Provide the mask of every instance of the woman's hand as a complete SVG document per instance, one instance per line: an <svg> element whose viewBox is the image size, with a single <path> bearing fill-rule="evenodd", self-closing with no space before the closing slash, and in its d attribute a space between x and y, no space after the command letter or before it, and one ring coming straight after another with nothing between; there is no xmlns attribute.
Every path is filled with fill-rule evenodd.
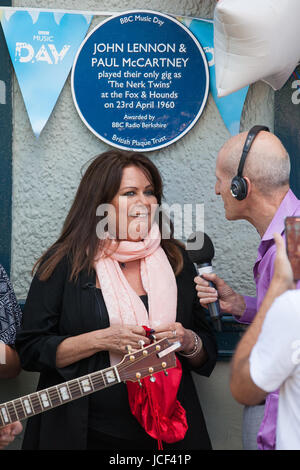
<svg viewBox="0 0 300 470"><path fill-rule="evenodd" d="M166 325L162 325L161 327L155 329L155 333L154 334L157 341L164 338L168 338L170 342L180 341L182 347L177 351L181 351L188 354L194 349L195 344L195 340L194 335L192 331L184 328L181 323L177 322L170 324Z"/></svg>
<svg viewBox="0 0 300 470"><path fill-rule="evenodd" d="M16 435L18 435L22 430L22 424L19 422L15 422L13 423L8 425L4 427L0 428L0 449L3 449L12 442L14 441Z"/></svg>
<svg viewBox="0 0 300 470"><path fill-rule="evenodd" d="M67 338L59 344L56 354L56 365L58 368L62 368L91 356L100 351L108 351L123 355L128 352L127 346L130 346L134 350L140 349L139 341L143 341L145 346L146 345L150 344L150 340L146 337L146 333L143 327L131 325L115 325L104 329L96 330L76 336Z"/></svg>
<svg viewBox="0 0 300 470"><path fill-rule="evenodd" d="M150 344L150 340L146 337L146 333L143 327L139 326L127 325L114 325L102 330L98 330L95 333L96 343L99 350L108 350L108 351L120 354L126 354L128 351L128 346L132 348L133 351L141 348L141 344L138 342L143 341L145 346Z"/></svg>

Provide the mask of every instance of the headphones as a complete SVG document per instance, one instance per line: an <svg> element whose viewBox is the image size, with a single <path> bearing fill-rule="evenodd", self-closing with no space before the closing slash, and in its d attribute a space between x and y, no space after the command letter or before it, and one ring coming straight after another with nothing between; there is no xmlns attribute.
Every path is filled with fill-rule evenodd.
<svg viewBox="0 0 300 470"><path fill-rule="evenodd" d="M237 175L232 179L231 186L231 192L232 196L238 200L242 200L246 198L248 189L247 182L242 176L243 171L246 159L251 147L253 142L257 135L261 131L265 131L270 132L269 128L265 126L257 125L252 127L249 132L246 139L243 149L242 154L239 165Z"/></svg>

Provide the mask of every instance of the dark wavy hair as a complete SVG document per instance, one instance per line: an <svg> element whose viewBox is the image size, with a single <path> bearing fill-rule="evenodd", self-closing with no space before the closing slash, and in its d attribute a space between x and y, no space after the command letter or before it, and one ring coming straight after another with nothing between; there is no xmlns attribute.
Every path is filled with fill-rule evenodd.
<svg viewBox="0 0 300 470"><path fill-rule="evenodd" d="M131 166L135 166L142 170L153 186L159 207L163 198L163 186L161 177L157 168L150 159L141 153L124 151L115 149L103 153L95 157L83 176L79 185L74 201L66 218L59 238L41 257L35 264L33 268L33 274L36 270L39 279L43 281L47 280L63 257L67 256L72 264L70 280L76 280L81 270L87 269L89 273L93 270L95 257L104 242L97 237L96 227L101 217L96 215L97 207L102 204L110 203L119 190L124 168ZM182 243L174 239L173 235L174 231L172 222L160 210L158 223L161 233L163 233L163 224L169 224L169 239L161 239L161 245L167 256L175 274L179 274L183 266Z"/></svg>

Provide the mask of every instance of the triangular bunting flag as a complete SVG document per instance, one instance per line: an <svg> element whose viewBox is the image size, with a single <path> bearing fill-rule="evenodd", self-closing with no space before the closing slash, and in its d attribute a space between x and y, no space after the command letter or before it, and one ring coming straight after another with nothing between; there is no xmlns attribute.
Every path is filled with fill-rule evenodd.
<svg viewBox="0 0 300 470"><path fill-rule="evenodd" d="M0 18L9 51L24 101L34 134L38 138L49 118L67 78L79 47L85 36L92 18L82 14L66 13L58 15L50 11L22 10L4 9Z"/></svg>
<svg viewBox="0 0 300 470"><path fill-rule="evenodd" d="M238 134L240 129L240 121L244 104L249 87L246 87L225 97L218 98L217 94L215 70L214 51L214 40L213 21L201 19L182 17L180 19L191 31L198 39L206 54L207 61L209 66L210 78L210 89L221 116L227 128L232 135Z"/></svg>

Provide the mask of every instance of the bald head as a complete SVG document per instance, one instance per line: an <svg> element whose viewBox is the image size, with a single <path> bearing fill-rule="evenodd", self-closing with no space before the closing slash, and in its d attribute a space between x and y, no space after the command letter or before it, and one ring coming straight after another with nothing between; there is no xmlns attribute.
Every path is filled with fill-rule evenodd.
<svg viewBox="0 0 300 470"><path fill-rule="evenodd" d="M247 176L250 180L262 194L269 195L270 193L281 189L289 184L290 166L290 162L289 155L279 139L274 134L261 130L254 140L247 156L242 176ZM232 178L237 174L237 172L243 149L248 132L244 132L233 137L226 142L221 149L218 156L217 164L222 171Z"/></svg>

